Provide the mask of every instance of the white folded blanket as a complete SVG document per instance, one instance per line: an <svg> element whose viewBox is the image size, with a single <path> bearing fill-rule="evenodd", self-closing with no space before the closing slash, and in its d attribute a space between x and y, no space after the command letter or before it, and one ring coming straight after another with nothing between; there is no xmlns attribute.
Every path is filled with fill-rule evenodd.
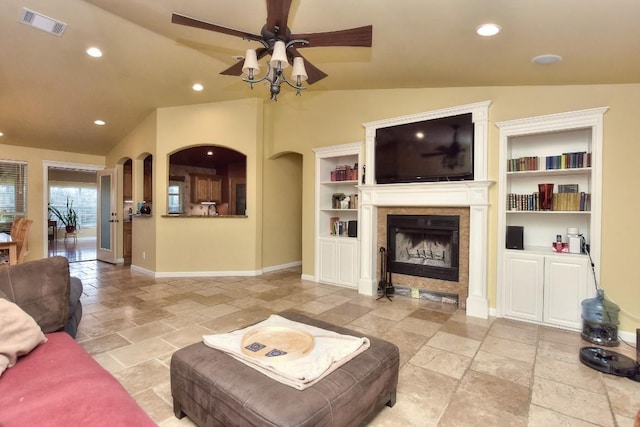
<svg viewBox="0 0 640 427"><path fill-rule="evenodd" d="M293 321L277 315L271 315L267 320L248 327L228 333L202 336L205 345L225 352L240 361L275 380L300 390L309 387L342 365L370 347L369 339L365 337L360 338L341 334ZM305 332L313 336L314 345L312 350L305 354L292 360L280 359L276 357L255 357L247 355L243 352L242 340L245 334L259 328L267 326L284 327Z"/></svg>

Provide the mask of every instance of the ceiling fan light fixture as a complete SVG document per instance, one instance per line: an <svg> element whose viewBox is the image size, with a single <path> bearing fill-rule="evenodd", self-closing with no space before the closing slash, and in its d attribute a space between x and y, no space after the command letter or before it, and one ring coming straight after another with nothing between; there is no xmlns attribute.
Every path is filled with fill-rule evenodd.
<svg viewBox="0 0 640 427"><path fill-rule="evenodd" d="M246 52L242 72L248 75L259 72L260 68L257 58L256 51L252 49L248 49ZM249 77L252 78L252 76Z"/></svg>
<svg viewBox="0 0 640 427"><path fill-rule="evenodd" d="M295 57L293 61L293 66L291 75L292 79L298 82L298 86L302 81L306 81L308 78L304 63L304 59L301 57Z"/></svg>
<svg viewBox="0 0 640 427"><path fill-rule="evenodd" d="M286 53L286 46L284 42L278 39L275 43L270 61L271 66L277 68L284 69L289 66Z"/></svg>

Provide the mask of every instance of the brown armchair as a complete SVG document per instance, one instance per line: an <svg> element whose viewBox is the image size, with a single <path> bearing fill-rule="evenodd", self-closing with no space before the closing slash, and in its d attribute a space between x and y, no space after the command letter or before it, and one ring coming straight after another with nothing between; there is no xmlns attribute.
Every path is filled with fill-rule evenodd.
<svg viewBox="0 0 640 427"><path fill-rule="evenodd" d="M82 315L82 307L80 301L80 297L82 293L82 284L79 279L70 277L68 259L57 256L49 258L33 261L0 269L0 297L4 297L13 302L34 318L44 333L64 330L74 337Z"/></svg>

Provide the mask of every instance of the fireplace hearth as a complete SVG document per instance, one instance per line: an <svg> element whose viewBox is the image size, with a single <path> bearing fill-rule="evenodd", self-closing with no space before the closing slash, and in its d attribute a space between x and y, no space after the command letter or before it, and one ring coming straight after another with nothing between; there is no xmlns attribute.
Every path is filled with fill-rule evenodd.
<svg viewBox="0 0 640 427"><path fill-rule="evenodd" d="M452 281L457 282L459 277L459 229L460 217L453 215L387 215L387 242L389 261L388 268L390 272L414 276Z"/></svg>

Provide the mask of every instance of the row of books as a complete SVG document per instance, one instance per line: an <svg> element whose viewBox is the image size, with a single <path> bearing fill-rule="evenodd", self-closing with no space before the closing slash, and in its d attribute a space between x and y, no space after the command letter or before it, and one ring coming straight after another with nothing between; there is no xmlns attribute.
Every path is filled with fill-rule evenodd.
<svg viewBox="0 0 640 427"><path fill-rule="evenodd" d="M539 157L535 156L528 156L526 157L521 157L512 159L508 159L507 169L509 172L518 171L522 171L539 170Z"/></svg>
<svg viewBox="0 0 640 427"><path fill-rule="evenodd" d="M571 152L569 153L564 153L558 156L546 156L546 169L563 169L576 168L591 167L591 152Z"/></svg>
<svg viewBox="0 0 640 427"><path fill-rule="evenodd" d="M565 169L589 167L591 166L591 152L570 152L555 156L545 156L545 170ZM532 156L526 156L507 160L507 171L511 172L522 171L540 170L540 157Z"/></svg>
<svg viewBox="0 0 640 427"><path fill-rule="evenodd" d="M329 222L330 230L330 235L344 236L348 236L348 221L342 221L337 217L331 217Z"/></svg>
<svg viewBox="0 0 640 427"><path fill-rule="evenodd" d="M358 194L356 193L346 195L343 193L336 193L332 195L332 209L358 209Z"/></svg>
<svg viewBox="0 0 640 427"><path fill-rule="evenodd" d="M591 203L590 193L580 192L568 193L554 193L552 201L552 211L590 211ZM529 194L519 194L511 193L507 194L507 206L509 211L540 211L541 209L539 192Z"/></svg>
<svg viewBox="0 0 640 427"><path fill-rule="evenodd" d="M342 165L336 166L335 170L330 172L330 181L358 181L358 165L357 163L352 166L348 165Z"/></svg>

